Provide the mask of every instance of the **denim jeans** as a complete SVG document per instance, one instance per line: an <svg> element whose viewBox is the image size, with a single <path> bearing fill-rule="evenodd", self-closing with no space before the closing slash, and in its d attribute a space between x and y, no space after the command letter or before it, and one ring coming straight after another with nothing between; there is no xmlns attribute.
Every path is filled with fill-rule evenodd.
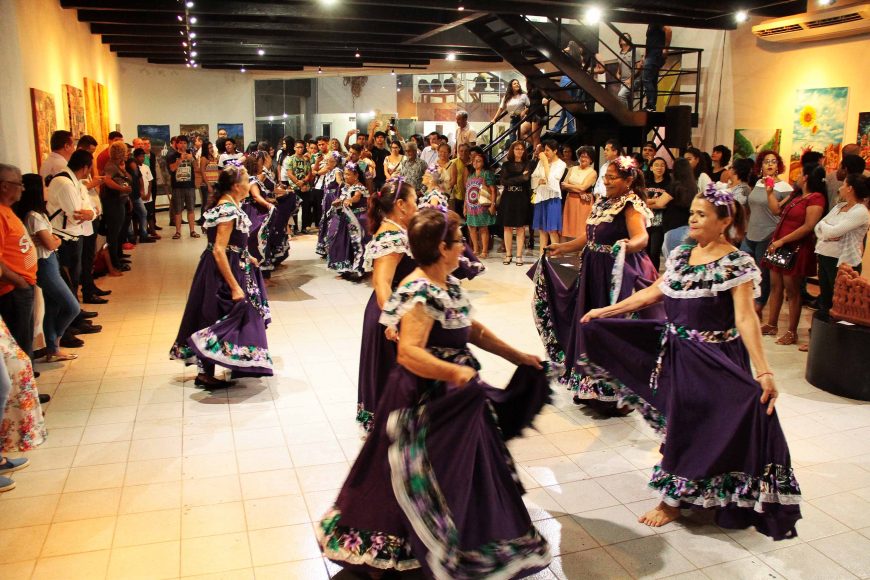
<svg viewBox="0 0 870 580"><path fill-rule="evenodd" d="M0 356L0 415L5 414L6 405L12 388L11 380L4 359Z"/></svg>
<svg viewBox="0 0 870 580"><path fill-rule="evenodd" d="M760 241L753 241L745 238L741 245L741 249L751 255L760 269L762 274L761 293L758 299L757 297L755 302L762 306L767 303L770 293L770 270L762 265L762 259L770 243L772 235Z"/></svg>
<svg viewBox="0 0 870 580"><path fill-rule="evenodd" d="M97 288L94 282L93 273L93 266L96 252L97 232L100 227L100 219L98 218L92 222L95 233L81 238L83 242L81 257L81 287L83 297L93 296ZM72 293L77 296L78 287Z"/></svg>
<svg viewBox="0 0 870 580"><path fill-rule="evenodd" d="M135 222L139 224L139 241L148 240L147 211L145 202L140 199L133 200L133 213Z"/></svg>
<svg viewBox="0 0 870 580"><path fill-rule="evenodd" d="M114 267L119 269L122 265L122 235L125 218L125 207L124 203L120 198L113 196L102 197L103 211L102 219L105 224L106 230L106 235L110 258Z"/></svg>
<svg viewBox="0 0 870 580"><path fill-rule="evenodd" d="M80 282L82 271L82 253L84 241L82 236L75 241L64 240L56 253L56 259L61 276L64 278L73 294L77 293Z"/></svg>
<svg viewBox="0 0 870 580"><path fill-rule="evenodd" d="M0 297L0 315L7 326L12 336L28 357L32 358L34 325L33 319L34 301L34 286L28 286L24 288L15 288Z"/></svg>
<svg viewBox="0 0 870 580"><path fill-rule="evenodd" d="M671 252L686 241L689 228L687 224L668 231L664 233L663 254L666 260L669 257Z"/></svg>
<svg viewBox="0 0 870 580"><path fill-rule="evenodd" d="M45 300L45 313L43 321L43 330L46 342L46 349L50 354L58 351L58 341L75 318L80 313L80 307L75 297L60 275L60 271L56 253L52 253L48 258L38 259L37 284L42 289Z"/></svg>
<svg viewBox="0 0 870 580"><path fill-rule="evenodd" d="M646 102L646 108L655 110L657 101L658 91L658 80L659 72L664 63L662 60L647 57L644 61L641 76Z"/></svg>
<svg viewBox="0 0 870 580"><path fill-rule="evenodd" d="M562 131L563 126L567 125L566 130L567 133L576 133L576 124L574 116L570 112L563 108L560 113L559 118L556 124L552 129L553 132L558 133ZM561 77L559 86L563 88L573 86L573 82L566 76ZM569 92L569 98L574 99L578 98L579 94L579 90L576 89Z"/></svg>

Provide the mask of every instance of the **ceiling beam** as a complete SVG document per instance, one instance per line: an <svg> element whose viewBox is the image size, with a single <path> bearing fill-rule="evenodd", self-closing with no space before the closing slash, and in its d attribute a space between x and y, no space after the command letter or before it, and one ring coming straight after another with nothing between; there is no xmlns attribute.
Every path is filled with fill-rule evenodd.
<svg viewBox="0 0 870 580"><path fill-rule="evenodd" d="M363 53L371 56L386 54L393 55L399 53L410 56L418 56L424 58L445 58L450 51L458 57L466 56L472 59L498 57L493 51L480 49L470 50L455 50L444 47L434 48L402 45L400 52L393 46L366 46ZM264 47L268 54L277 55L296 55L353 56L355 48L328 46L313 47L308 44L304 47L276 46ZM177 53L183 50L179 40L171 43L162 44L150 43L145 44L128 42L109 45L112 52L130 52L143 51L151 53ZM230 43L219 43L201 40L197 45L197 50L211 54L244 55L257 56L257 47Z"/></svg>
<svg viewBox="0 0 870 580"><path fill-rule="evenodd" d="M325 21L314 21L309 23L301 22L291 24L257 23L237 24L227 22L221 27L206 27L196 26L191 29L200 37L214 37L226 34L229 38L237 38L241 36L264 37L268 36L284 38L288 43L294 42L296 32L342 35L353 34L380 35L397 38L410 37L426 32L432 28L425 25L409 25L397 26L387 23L337 23ZM142 25L129 21L123 24L90 23L91 32L95 34L130 34L143 37L166 36L179 36L184 27L177 23L173 25Z"/></svg>

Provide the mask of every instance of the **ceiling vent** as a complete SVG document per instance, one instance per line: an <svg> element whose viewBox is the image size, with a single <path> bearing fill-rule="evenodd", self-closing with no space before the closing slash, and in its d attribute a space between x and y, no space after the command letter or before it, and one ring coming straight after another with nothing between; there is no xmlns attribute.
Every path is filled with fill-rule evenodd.
<svg viewBox="0 0 870 580"><path fill-rule="evenodd" d="M752 27L753 34L764 40L772 42L807 42L861 35L870 33L870 3L860 2L846 6L830 8L798 15L768 20Z"/></svg>

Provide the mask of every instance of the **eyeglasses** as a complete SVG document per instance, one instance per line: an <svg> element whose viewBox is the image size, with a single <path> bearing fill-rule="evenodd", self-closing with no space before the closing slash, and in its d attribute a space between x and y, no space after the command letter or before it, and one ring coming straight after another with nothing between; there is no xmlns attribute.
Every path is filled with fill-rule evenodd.
<svg viewBox="0 0 870 580"><path fill-rule="evenodd" d="M623 177L618 175L613 176L605 174L603 177L604 181L611 181L623 179Z"/></svg>
<svg viewBox="0 0 870 580"><path fill-rule="evenodd" d="M455 243L465 245L466 241L466 238L463 236L461 236L457 239L453 239L452 242Z"/></svg>
<svg viewBox="0 0 870 580"><path fill-rule="evenodd" d="M24 186L23 182L21 181L1 180L0 179L0 183L8 183L18 187L23 188Z"/></svg>
<svg viewBox="0 0 870 580"><path fill-rule="evenodd" d="M777 159L773 158L774 159L767 159L763 160L763 164L766 165L778 165L778 163Z"/></svg>

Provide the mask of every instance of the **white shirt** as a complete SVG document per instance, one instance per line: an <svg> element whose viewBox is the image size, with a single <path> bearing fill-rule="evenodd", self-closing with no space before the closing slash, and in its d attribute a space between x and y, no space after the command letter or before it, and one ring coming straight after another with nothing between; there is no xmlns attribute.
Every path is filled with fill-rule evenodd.
<svg viewBox="0 0 870 580"><path fill-rule="evenodd" d="M228 161L240 161L244 157L243 153L238 152L233 154L224 153L220 155L218 163L222 169Z"/></svg>
<svg viewBox="0 0 870 580"><path fill-rule="evenodd" d="M58 153L53 151L52 151L42 163L40 167L39 174L42 178L44 183L46 177L55 175L67 168L68 160Z"/></svg>
<svg viewBox="0 0 870 580"><path fill-rule="evenodd" d="M36 232L47 230L50 236L53 232L52 227L46 216L40 212L30 211L25 217L25 224L27 231L34 243L37 253L38 259L44 259L50 257L54 250L49 250L42 245Z"/></svg>
<svg viewBox="0 0 870 580"><path fill-rule="evenodd" d="M438 157L438 153L437 146L434 148L430 146L426 146L420 154L420 158L429 166L433 165L436 161Z"/></svg>
<svg viewBox="0 0 870 580"><path fill-rule="evenodd" d="M842 211L846 204L844 202L838 204L821 220L816 225L814 230L817 237L816 254L839 259L837 265L847 264L854 266L861 265L864 251L864 238L870 226L870 212L866 206L861 203L857 203L847 211Z"/></svg>
<svg viewBox="0 0 870 580"><path fill-rule="evenodd" d="M139 167L141 172L144 186L142 198L147 197L149 202L153 197L150 186L151 182L155 179L150 169L147 165L144 164Z"/></svg>
<svg viewBox="0 0 870 580"><path fill-rule="evenodd" d="M51 223L54 229L60 229L74 236L84 236L93 233L92 227L85 229L84 224L91 225L89 221L80 223L74 215L76 211L92 209L87 191L71 169L67 168L62 172L70 177L57 176L52 180L46 192L46 208L49 217L53 216Z"/></svg>
<svg viewBox="0 0 870 580"><path fill-rule="evenodd" d="M556 159L549 163L549 171L547 175L544 174L544 164L541 162L538 163L532 175L531 182L534 193L534 203L537 204L555 198L561 198L561 179L566 170L566 163L557 157ZM546 178L546 183L541 184L538 180Z"/></svg>
<svg viewBox="0 0 870 580"><path fill-rule="evenodd" d="M476 142L476 132L470 128L470 126L466 125L465 129L457 127L455 132L449 136L449 142L453 150L454 155L456 154L456 150L459 145L464 144L470 145Z"/></svg>
<svg viewBox="0 0 870 580"><path fill-rule="evenodd" d="M598 178L593 189L594 194L600 197L606 197L606 189L604 183L604 175L611 161L605 161L601 166L599 171Z"/></svg>

